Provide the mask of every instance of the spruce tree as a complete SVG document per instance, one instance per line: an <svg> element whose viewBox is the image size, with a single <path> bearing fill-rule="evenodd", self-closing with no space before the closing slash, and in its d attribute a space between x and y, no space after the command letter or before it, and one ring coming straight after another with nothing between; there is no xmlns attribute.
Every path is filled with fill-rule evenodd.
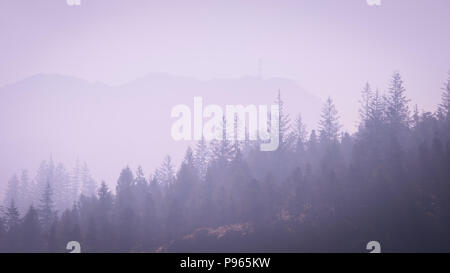
<svg viewBox="0 0 450 273"><path fill-rule="evenodd" d="M202 179L205 177L208 164L209 152L207 144L203 136L202 136L201 140L197 142L196 148L194 154L194 164L198 172L200 178Z"/></svg>
<svg viewBox="0 0 450 273"><path fill-rule="evenodd" d="M6 251L11 252L20 252L20 241L19 243L20 235L19 229L20 219L20 215L18 209L15 204L15 200L11 200L10 205L6 208L5 219L6 228L5 243Z"/></svg>
<svg viewBox="0 0 450 273"><path fill-rule="evenodd" d="M360 104L361 104L359 111L360 117L360 122L362 126L366 126L367 121L369 120L370 114L370 107L373 97L373 93L371 89L370 84L367 82L362 91L361 94Z"/></svg>
<svg viewBox="0 0 450 273"><path fill-rule="evenodd" d="M19 198L20 182L17 176L17 175L14 174L8 182L6 193L4 201L5 206L7 206L11 204L11 201L13 201L13 199L16 206Z"/></svg>
<svg viewBox="0 0 450 273"><path fill-rule="evenodd" d="M42 194L42 196L40 200L39 212L39 216L44 232L46 232L50 231L50 229L56 217L56 213L54 209L53 192L53 190L49 181L48 181L46 186Z"/></svg>
<svg viewBox="0 0 450 273"><path fill-rule="evenodd" d="M410 116L408 102L409 104L409 100L406 96L406 91L403 85L403 81L399 72L395 72L392 77L386 100L386 117L388 122L394 130L405 128L409 128L409 118Z"/></svg>
<svg viewBox="0 0 450 273"><path fill-rule="evenodd" d="M32 206L30 206L22 221L20 230L21 238L21 250L28 252L40 252L42 249L42 240L41 227L39 222L39 218L37 210Z"/></svg>
<svg viewBox="0 0 450 273"><path fill-rule="evenodd" d="M448 73L448 77L447 81L442 89L443 90L441 98L441 104L440 102L439 107L438 109L440 117L448 121L450 121L450 69Z"/></svg>
<svg viewBox="0 0 450 273"><path fill-rule="evenodd" d="M329 96L322 109L321 119L319 123L319 128L321 142L330 143L337 141L339 131L341 126L339 123L339 116L333 101Z"/></svg>
<svg viewBox="0 0 450 273"><path fill-rule="evenodd" d="M277 148L281 151L286 148L289 148L289 139L288 137L291 129L290 118L289 114L285 112L285 106L284 102L281 97L281 92L282 91L278 90L277 99L276 97L275 103L278 105L279 109L279 118L278 122L279 130L279 148Z"/></svg>
<svg viewBox="0 0 450 273"><path fill-rule="evenodd" d="M6 230L9 232L15 230L13 229L17 229L20 222L20 214L13 198L10 202L10 205L7 207L5 215L6 217Z"/></svg>

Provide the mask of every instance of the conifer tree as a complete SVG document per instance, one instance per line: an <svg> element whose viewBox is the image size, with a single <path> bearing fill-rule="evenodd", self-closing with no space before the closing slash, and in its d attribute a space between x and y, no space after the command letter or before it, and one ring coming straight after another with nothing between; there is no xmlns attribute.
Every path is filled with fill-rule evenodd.
<svg viewBox="0 0 450 273"><path fill-rule="evenodd" d="M87 197L91 197L96 195L97 186L95 181L92 177L89 170L87 165L85 161L84 163L81 170L81 194Z"/></svg>
<svg viewBox="0 0 450 273"><path fill-rule="evenodd" d="M367 82L363 89L361 93L361 97L360 102L361 106L359 110L361 125L365 126L367 121L369 120L370 115L371 103L373 99L373 94L369 83Z"/></svg>
<svg viewBox="0 0 450 273"><path fill-rule="evenodd" d="M448 73L448 78L442 89L443 90L441 98L441 102L439 105L438 112L439 110L440 115L442 118L447 120L450 121L450 69Z"/></svg>
<svg viewBox="0 0 450 273"><path fill-rule="evenodd" d="M392 77L388 93L385 99L386 101L386 117L388 122L391 126L391 128L397 129L409 127L409 105L408 107L409 100L406 96L406 91L403 85L403 81L399 72L395 72Z"/></svg>
<svg viewBox="0 0 450 273"><path fill-rule="evenodd" d="M39 212L39 216L42 227L43 227L43 231L46 232L50 231L50 229L53 223L56 219L56 211L54 210L53 191L50 182L47 182L47 184L42 194L42 196L40 200Z"/></svg>
<svg viewBox="0 0 450 273"><path fill-rule="evenodd" d="M20 241L19 243L20 237L19 229L20 221L20 214L14 200L11 200L10 205L6 208L5 219L6 232L5 237L5 247L8 252L18 252L20 249Z"/></svg>
<svg viewBox="0 0 450 273"><path fill-rule="evenodd" d="M7 207L5 215L6 221L6 230L9 232L14 230L17 229L20 222L20 214L18 209L15 203L14 199L12 199L9 206Z"/></svg>
<svg viewBox="0 0 450 273"><path fill-rule="evenodd" d="M42 249L42 237L38 214L37 210L32 206L30 206L22 221L20 230L21 236L21 249L27 252L40 252Z"/></svg>
<svg viewBox="0 0 450 273"><path fill-rule="evenodd" d="M13 175L9 181L8 182L7 188L4 201L5 206L6 206L10 205L13 200L17 205L17 199L18 201L19 197L20 182L17 176L18 175Z"/></svg>
<svg viewBox="0 0 450 273"><path fill-rule="evenodd" d="M319 125L320 139L326 143L331 143L337 141L339 131L341 126L339 123L339 116L333 101L329 96L322 109L321 119Z"/></svg>
<svg viewBox="0 0 450 273"><path fill-rule="evenodd" d="M282 91L278 90L277 99L276 97L275 103L278 105L279 109L279 119L278 123L279 129L279 148L277 148L281 151L286 148L289 148L289 138L288 138L290 131L291 127L290 121L290 117L288 113L286 113L285 108L284 102L281 97L281 92Z"/></svg>
<svg viewBox="0 0 450 273"><path fill-rule="evenodd" d="M194 164L198 172L200 178L202 179L205 177L208 164L209 152L207 144L203 136L202 136L201 140L197 143L196 148L194 154Z"/></svg>

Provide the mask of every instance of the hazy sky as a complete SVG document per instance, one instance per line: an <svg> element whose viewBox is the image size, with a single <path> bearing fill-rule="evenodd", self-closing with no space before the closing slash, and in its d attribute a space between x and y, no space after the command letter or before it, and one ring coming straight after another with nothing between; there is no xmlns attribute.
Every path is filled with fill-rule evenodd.
<svg viewBox="0 0 450 273"><path fill-rule="evenodd" d="M336 103L345 129L353 130L358 116L357 107L360 92L366 81L386 92L391 74L397 69L402 73L409 96L422 109L433 111L440 99L441 89L450 67L450 0L383 0L380 7L369 6L365 0L204 0L160 1L142 0L82 0L81 6L68 6L65 0L0 0L0 87L39 73L53 73L78 77L86 80L114 85L126 83L150 73L161 72L204 79L238 77L258 74L258 60L262 59L264 78L279 77L292 79L306 91L322 99L331 94ZM88 156L87 160L94 161L93 156ZM28 165L38 166L36 161ZM53 151L43 150L46 155Z"/></svg>
<svg viewBox="0 0 450 273"><path fill-rule="evenodd" d="M450 15L450 0L383 0L381 7L371 7L363 0L279 0L275 1L253 0L158 1L142 0L82 0L81 6L68 6L65 0L0 0L0 86L40 72L58 73L111 84L123 83L151 72L165 72L205 79L220 77L231 77L256 74L258 59L263 59L263 75L267 77L278 76L291 78L307 90L322 98L331 95L335 98L345 125L350 128L357 116L355 109L358 93L367 79L382 90L386 89L390 73L400 69L413 102L428 110L433 110L439 99L441 87L450 66Z"/></svg>

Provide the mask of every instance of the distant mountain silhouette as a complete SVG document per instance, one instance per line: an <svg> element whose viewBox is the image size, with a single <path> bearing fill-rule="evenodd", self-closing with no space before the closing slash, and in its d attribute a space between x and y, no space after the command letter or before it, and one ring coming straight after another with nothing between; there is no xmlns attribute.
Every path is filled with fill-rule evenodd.
<svg viewBox="0 0 450 273"><path fill-rule="evenodd" d="M123 85L111 86L101 83L94 83L73 77L51 74L38 74L15 83L0 87L0 151L1 149L0 184L5 185L11 174L27 167L32 175L40 161L52 155L55 160L63 162L68 167L78 157L88 163L97 180L104 179L109 183L114 183L118 176L115 172L128 164L135 169L140 163L148 174L159 165L165 155L170 154L176 161L180 159L189 143L185 142L176 142L171 138L170 129L174 119L169 115L173 106L179 104L185 104L193 108L193 96L202 96L205 104L244 104L272 104L279 89L292 120L300 111L309 129L316 127L320 114L321 103L319 99L305 91L292 80L281 78L262 79L255 77L250 77L204 80L159 73L154 73Z"/></svg>

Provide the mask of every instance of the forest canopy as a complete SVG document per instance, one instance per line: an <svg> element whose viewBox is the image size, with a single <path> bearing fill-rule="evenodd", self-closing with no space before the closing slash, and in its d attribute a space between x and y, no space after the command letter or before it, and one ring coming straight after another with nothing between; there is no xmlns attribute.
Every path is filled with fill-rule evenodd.
<svg viewBox="0 0 450 273"><path fill-rule="evenodd" d="M284 112L281 94L275 99L279 109L279 148L271 152L261 152L258 141L199 140L193 149L188 148L180 167L176 169L169 155L152 175L146 176L140 167L134 171L126 166L121 172L113 191L104 181L98 185L91 176L87 165L78 162L72 171L68 171L63 164L55 164L51 158L43 161L33 179L26 170L10 178L0 214L0 252L65 252L68 241L79 241L84 252L238 251L363 252L368 241L380 241L384 252L450 252L450 74L442 89L442 99L435 112L419 111L417 104L412 108L400 73L395 72L385 93L373 89L369 83L362 87L359 112L360 116L358 130L351 134L342 131L337 108L331 97L324 103L318 129L307 131L300 114L293 119Z"/></svg>

